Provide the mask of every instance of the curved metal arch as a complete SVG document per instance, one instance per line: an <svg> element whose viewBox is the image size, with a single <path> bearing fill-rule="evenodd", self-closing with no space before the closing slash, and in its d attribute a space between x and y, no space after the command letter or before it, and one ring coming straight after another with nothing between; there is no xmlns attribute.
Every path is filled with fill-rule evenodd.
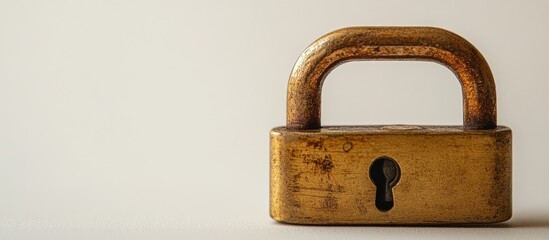
<svg viewBox="0 0 549 240"><path fill-rule="evenodd" d="M337 66L345 62L355 60L417 60L438 62L452 70L459 80L462 88L463 100L463 121L464 129L472 130L495 129L497 125L496 93L494 80L490 68L481 53L470 43L458 35L443 29L427 27L352 27L334 31L318 39L307 48L298 59L289 78L287 98L287 128L303 130L320 128L321 92L323 82L328 73Z"/></svg>

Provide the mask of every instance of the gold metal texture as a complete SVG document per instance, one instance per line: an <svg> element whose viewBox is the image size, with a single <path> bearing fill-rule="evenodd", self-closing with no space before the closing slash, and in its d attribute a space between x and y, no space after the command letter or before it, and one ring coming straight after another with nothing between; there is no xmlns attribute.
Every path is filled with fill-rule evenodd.
<svg viewBox="0 0 549 240"><path fill-rule="evenodd" d="M278 221L301 224L439 224L462 223L492 223L508 220L511 216L511 129L501 126L493 130L465 130L461 127L425 126L394 127L390 126L361 126L357 127L324 127L318 130L301 131L284 128L276 128L271 131L270 204L271 216ZM376 208L376 187L368 174L374 160L385 155L393 159L400 165L400 179L393 189L394 207L386 212Z"/></svg>
<svg viewBox="0 0 549 240"><path fill-rule="evenodd" d="M469 43L461 37L442 29L422 27L356 27L338 30L322 37L307 48L295 65L289 80L288 95L287 126L275 128L270 132L270 213L273 219L286 223L327 225L350 224L448 224L493 223L508 220L512 215L511 192L512 143L511 129L497 125L496 114L495 85L489 67L480 53ZM346 126L320 127L320 92L323 80L328 72L340 63L357 59L412 59L437 61L447 66L457 75L461 83L464 99L464 126L414 126L400 125L378 126ZM380 209L376 202L376 194L379 189L371 175L374 161L381 158L391 158L398 164L398 179L390 188L392 205L387 209Z"/></svg>

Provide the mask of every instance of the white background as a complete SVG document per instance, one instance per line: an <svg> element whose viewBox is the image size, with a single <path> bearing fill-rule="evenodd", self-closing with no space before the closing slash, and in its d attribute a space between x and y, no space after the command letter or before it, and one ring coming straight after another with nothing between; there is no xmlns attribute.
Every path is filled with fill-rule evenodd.
<svg viewBox="0 0 549 240"><path fill-rule="evenodd" d="M549 89L547 57L549 53L549 3L545 1L191 1L2 1L0 5L0 239L158 239L241 238L262 239L298 238L418 238L433 237L476 238L490 233L495 238L548 238L549 234L549 126ZM483 227L320 227L276 224L268 215L268 130L285 123L285 101L287 80L294 63L305 47L321 35L342 27L362 25L411 25L443 27L457 33L472 42L484 55L491 67L497 84L499 124L511 127L514 135L513 183L514 217L509 223ZM340 66L329 75L323 88L323 124L461 124L461 91L457 80L449 70L435 63L415 62L355 62Z"/></svg>

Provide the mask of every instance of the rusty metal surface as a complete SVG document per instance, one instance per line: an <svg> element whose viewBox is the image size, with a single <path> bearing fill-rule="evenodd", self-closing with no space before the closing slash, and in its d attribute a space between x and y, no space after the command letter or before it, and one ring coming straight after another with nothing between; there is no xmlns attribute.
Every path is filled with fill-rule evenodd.
<svg viewBox="0 0 549 240"><path fill-rule="evenodd" d="M419 128L399 129L388 129L384 126L355 126L342 130L337 127L324 127L320 130L293 130L282 127L273 129L270 134L270 213L273 219L287 223L328 225L337 224L450 224L491 223L506 221L512 216L512 133L509 128L500 126L493 130L468 131L460 127L423 126ZM400 180L393 186L394 206L388 211L379 208L376 194L378 187L371 179L371 169L375 160L385 156L395 160L400 167Z"/></svg>
<svg viewBox="0 0 549 240"><path fill-rule="evenodd" d="M497 126L496 111L496 96L495 85L490 68L480 52L469 42L457 35L443 29L427 27L354 27L337 30L321 37L308 47L299 58L293 69L289 80L287 98L287 129L320 129L321 91L323 81L328 73L337 66L345 62L355 60L421 60L438 62L452 70L458 78L462 86L463 100L463 120L464 128L470 130L493 129Z"/></svg>
<svg viewBox="0 0 549 240"><path fill-rule="evenodd" d="M270 135L270 214L277 221L300 224L434 224L491 223L505 221L511 217L512 211L511 170L512 166L512 129L497 125L495 84L488 64L477 49L461 37L442 29L423 27L355 27L338 30L322 37L309 46L297 61L289 80L287 102L287 126L272 129ZM460 80L463 94L464 126L343 126L321 127L320 116L321 89L324 78L336 65L353 60L398 60L402 59L435 61L449 67Z"/></svg>

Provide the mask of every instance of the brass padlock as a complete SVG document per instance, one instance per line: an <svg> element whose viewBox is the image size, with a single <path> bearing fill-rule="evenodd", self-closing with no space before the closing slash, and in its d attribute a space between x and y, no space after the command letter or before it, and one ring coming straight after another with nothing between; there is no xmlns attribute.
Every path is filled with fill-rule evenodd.
<svg viewBox="0 0 549 240"><path fill-rule="evenodd" d="M496 94L494 80L489 66L479 51L463 38L446 30L427 27L354 27L337 30L322 37L309 46L299 58L290 76L287 97L287 126L272 129L270 133L270 215L277 221L299 224L421 224L490 223L506 221L511 218L511 169L512 165L511 128L496 125ZM381 59L397 60L404 59L435 61L450 68L460 80L463 94L463 126L414 126L400 125L378 126L321 126L320 121L321 88L325 77L333 68L344 62L354 60L376 60Z"/></svg>

